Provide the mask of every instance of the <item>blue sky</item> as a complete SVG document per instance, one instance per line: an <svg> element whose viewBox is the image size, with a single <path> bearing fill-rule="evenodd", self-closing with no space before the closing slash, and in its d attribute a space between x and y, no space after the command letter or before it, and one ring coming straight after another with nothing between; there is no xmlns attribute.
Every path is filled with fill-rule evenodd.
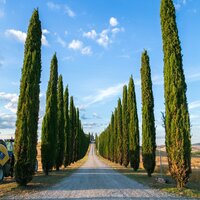
<svg viewBox="0 0 200 200"><path fill-rule="evenodd" d="M85 132L95 132L99 133L105 129L110 120L111 114L117 104L117 99L121 97L123 85L128 83L129 78L132 73L136 86L136 90L138 113L141 127L141 101L140 68L141 54L144 49L147 49L149 54L152 73L153 88L155 103L155 113L157 136L157 144L164 144L164 129L162 128L161 111L164 111L163 76L163 56L159 14L160 10L160 0L111 0L107 1L99 0L59 0L55 1L25 0L14 1L4 0L0 0L0 46L0 137L3 138L14 135L17 103L19 91L19 85L23 60L24 44L27 29L30 17L34 8L39 8L39 12L43 31L42 44L42 64L40 104L40 115L38 132L40 137L42 119L45 109L45 95L49 77L50 63L53 53L57 53L59 68L59 73L63 75L64 85L69 85L69 94L74 96L76 106L80 107L80 113ZM196 0L174 0L177 14L177 21L182 48L184 70L188 89L187 93L191 122L192 143L200 142L199 132L200 128L200 94L199 90L200 86L200 41L199 37L200 33L200 1Z"/></svg>

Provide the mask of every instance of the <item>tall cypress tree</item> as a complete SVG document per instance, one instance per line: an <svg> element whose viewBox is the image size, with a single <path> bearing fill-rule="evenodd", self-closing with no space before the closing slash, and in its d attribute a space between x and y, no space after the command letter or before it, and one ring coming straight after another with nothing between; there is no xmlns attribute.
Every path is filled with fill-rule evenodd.
<svg viewBox="0 0 200 200"><path fill-rule="evenodd" d="M154 108L154 103L152 87L151 75L149 61L149 57L146 50L145 50L142 55L141 64L141 75L142 95L142 149L143 165L149 176L154 172L155 164L155 156L156 146L155 129Z"/></svg>
<svg viewBox="0 0 200 200"><path fill-rule="evenodd" d="M123 103L122 108L122 115L123 131L123 164L126 168L128 166L129 162L129 138L128 121L128 115L127 98L127 87L128 86L124 85L123 90L123 98L122 105Z"/></svg>
<svg viewBox="0 0 200 200"><path fill-rule="evenodd" d="M36 148L37 144L37 133L38 123L39 103L40 84L41 70L41 37L42 33L41 28L41 23L39 19L39 15L38 10L34 10L34 11L30 20L25 44L24 57L20 87L20 92L18 104L17 116L15 136L15 144L14 148L15 160L15 169L14 167L15 174L15 178L18 184L25 185L32 180L32 175L34 174L36 159L37 152Z"/></svg>
<svg viewBox="0 0 200 200"><path fill-rule="evenodd" d="M111 126L110 130L111 134L110 147L110 154L111 160L113 163L114 159L114 149L116 146L115 147L115 142L114 127L114 115L112 112L111 119Z"/></svg>
<svg viewBox="0 0 200 200"><path fill-rule="evenodd" d="M114 160L117 164L118 160L118 117L117 108L115 108L114 117L114 139L115 137L114 144Z"/></svg>
<svg viewBox="0 0 200 200"><path fill-rule="evenodd" d="M118 140L117 155L118 153L117 158L118 156L118 162L121 166L123 162L123 137L122 122L122 108L121 101L120 97L118 101L117 116L117 126Z"/></svg>
<svg viewBox="0 0 200 200"><path fill-rule="evenodd" d="M69 148L69 163L70 165L73 161L73 152L74 148L73 150L74 142L74 103L72 95L70 98L70 102L69 117L70 126L69 135L69 139L68 143L69 147L68 150Z"/></svg>
<svg viewBox="0 0 200 200"><path fill-rule="evenodd" d="M42 126L42 135L41 148L42 166L44 171L47 176L49 171L53 167L55 163L56 149L56 145L57 119L57 89L58 71L58 67L56 54L54 54L52 60L51 59L50 79L49 79L47 91L46 96L46 112L43 119Z"/></svg>
<svg viewBox="0 0 200 200"><path fill-rule="evenodd" d="M161 0L161 9L160 13L161 19L162 36L163 40L164 64L164 84L165 106L165 121L166 143L166 148L168 157L169 169L172 176L177 182L177 187L181 188L185 186L188 181L191 170L191 144L190 127L190 123L187 100L186 93L187 88L184 75L182 59L181 48L176 21L175 9L172 0Z"/></svg>
<svg viewBox="0 0 200 200"><path fill-rule="evenodd" d="M63 91L63 86L62 75L60 75L58 79L58 88L57 101L58 105L57 120L57 137L56 154L56 160L55 164L56 166L56 170L59 170L59 167L61 167L63 163L64 153L64 108Z"/></svg>
<svg viewBox="0 0 200 200"><path fill-rule="evenodd" d="M64 93L64 165L65 167L69 165L69 137L70 133L69 122L69 108L68 110L69 104L69 99L68 86L67 86Z"/></svg>
<svg viewBox="0 0 200 200"><path fill-rule="evenodd" d="M132 168L133 168L136 172L139 167L140 159L140 155L139 136L139 126L137 110L137 105L136 101L135 88L133 78L131 75L129 82L128 89L128 105L129 121L130 119L129 126L129 145L130 151L129 149L130 155L130 164Z"/></svg>

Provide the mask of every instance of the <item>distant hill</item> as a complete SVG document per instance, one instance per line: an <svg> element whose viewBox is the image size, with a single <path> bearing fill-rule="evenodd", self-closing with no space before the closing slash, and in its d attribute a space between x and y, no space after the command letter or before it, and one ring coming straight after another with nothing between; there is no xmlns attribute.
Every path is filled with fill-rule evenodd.
<svg viewBox="0 0 200 200"><path fill-rule="evenodd" d="M192 146L200 146L200 143L194 143L196 144L192 144Z"/></svg>

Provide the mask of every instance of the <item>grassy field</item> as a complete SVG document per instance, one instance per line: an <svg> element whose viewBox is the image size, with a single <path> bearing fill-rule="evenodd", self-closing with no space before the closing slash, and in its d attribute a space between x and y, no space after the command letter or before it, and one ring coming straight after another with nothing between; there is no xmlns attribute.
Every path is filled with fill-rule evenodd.
<svg viewBox="0 0 200 200"><path fill-rule="evenodd" d="M48 176L45 176L43 172L42 171L41 159L40 148L40 143L37 148L38 149L38 153L37 160L38 158L39 169L38 171L33 178L33 180L26 186L18 186L14 179L12 178L5 178L2 184L0 184L0 198L4 197L5 196L13 194L14 195L18 193L23 194L30 193L28 194L33 193L39 191L55 184L59 182L64 178L67 177L77 169L84 164L87 159L88 155L88 154L82 159L72 164L66 168L62 167L59 171L52 170L54 171L50 172Z"/></svg>
<svg viewBox="0 0 200 200"><path fill-rule="evenodd" d="M157 152L155 173L151 176L153 177L148 177L143 167L142 162L140 162L140 166L139 171L135 172L129 167L126 168L101 157L100 158L101 160L116 170L130 178L138 181L139 182L152 188L156 188L168 192L177 194L181 196L187 197L200 198L200 157L198 152L193 151L192 156L192 174L190 175L190 179L188 184L187 185L184 189L180 191L176 187L175 181L172 179L168 170L168 166L166 154L165 150L163 149L160 153L158 150ZM162 177L169 181L167 182L169 183L158 183L155 179L159 177ZM160 164L160 154L161 152L162 167L162 173L161 175Z"/></svg>

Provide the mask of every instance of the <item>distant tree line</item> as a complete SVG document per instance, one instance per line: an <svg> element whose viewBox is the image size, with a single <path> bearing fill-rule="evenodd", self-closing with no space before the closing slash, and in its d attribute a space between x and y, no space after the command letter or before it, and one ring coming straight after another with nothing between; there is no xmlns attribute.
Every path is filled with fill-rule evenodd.
<svg viewBox="0 0 200 200"><path fill-rule="evenodd" d="M184 74L180 40L178 34L178 30L176 22L176 17L175 8L172 0L161 0L161 5L160 12L164 59L164 86L165 108L165 112L163 116L165 131L165 140L169 169L171 176L175 179L178 188L183 188L189 180L189 175L191 172L191 146L190 123L186 93L187 87ZM130 161L130 166L137 170L139 165L139 137L138 120L136 107L135 94L134 89L132 95L128 88L128 102L127 104L126 89L126 85L123 90L123 97L122 106L120 98L118 101L118 106L112 114L111 121L105 130L97 139L97 147L101 155L109 160L114 161L122 165L127 166ZM154 104L149 58L145 50L142 55L141 79L142 97L142 153L143 165L149 176L153 173L155 166L155 156L156 145L155 141L156 137L155 133L154 114L153 115ZM134 81L130 80L129 84Z"/></svg>
<svg viewBox="0 0 200 200"><path fill-rule="evenodd" d="M55 53L51 62L50 73L50 77L46 94L46 110L42 124L42 137L41 146L42 166L46 176L50 170L54 167L58 170L64 164L65 167L82 158L85 154L88 148L89 142L89 136L85 134L79 117L79 111L74 104L73 97L70 97L70 107L69 104L69 97L68 88L67 86L63 94L63 82L61 74L58 78L58 63L56 55ZM14 169L16 182L20 185L25 185L32 180L35 170L37 151L37 137L39 106L40 83L41 71L41 41L42 33L38 10L36 9L33 13L29 25L25 45L24 56L24 60L20 85L20 91L17 114L14 149L15 161Z"/></svg>

